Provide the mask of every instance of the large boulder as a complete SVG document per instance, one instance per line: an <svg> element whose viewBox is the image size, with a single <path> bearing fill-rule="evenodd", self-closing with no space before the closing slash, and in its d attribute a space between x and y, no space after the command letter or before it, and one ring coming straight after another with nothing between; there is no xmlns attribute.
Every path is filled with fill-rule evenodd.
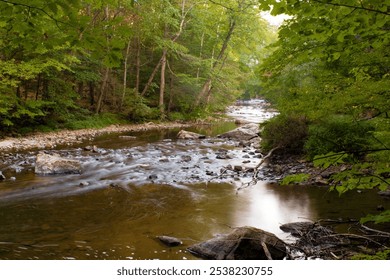
<svg viewBox="0 0 390 280"><path fill-rule="evenodd" d="M249 123L247 124L239 127L233 130L219 135L218 137L221 138L226 138L241 141L248 141L255 138L258 138L259 136L260 129L258 124L253 123Z"/></svg>
<svg viewBox="0 0 390 280"><path fill-rule="evenodd" d="M177 138L180 139L192 140L195 139L202 139L206 138L206 136L201 134L196 133L184 130L182 130L178 133Z"/></svg>
<svg viewBox="0 0 390 280"><path fill-rule="evenodd" d="M263 230L251 227L239 227L229 234L217 237L207 241L196 244L188 248L187 250L194 255L203 259L226 260L263 260L272 259L276 260L283 259L287 256L286 245L284 242L273 234Z"/></svg>
<svg viewBox="0 0 390 280"><path fill-rule="evenodd" d="M57 154L51 155L43 153L39 153L37 156L35 166L35 174L45 175L66 174L80 174L82 171L82 169L80 161L64 158Z"/></svg>

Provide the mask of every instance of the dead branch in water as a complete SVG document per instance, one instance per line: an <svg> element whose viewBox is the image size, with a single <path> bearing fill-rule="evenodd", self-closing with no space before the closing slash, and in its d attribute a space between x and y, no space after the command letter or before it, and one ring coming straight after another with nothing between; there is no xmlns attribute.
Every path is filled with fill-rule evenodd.
<svg viewBox="0 0 390 280"><path fill-rule="evenodd" d="M268 158L272 156L273 152L281 148L282 147L278 146L269 151L267 155L263 157L262 158L261 160L254 169L254 173L251 181L244 184L240 187L237 189L236 193L242 189L244 189L256 184L257 184L258 180L257 175L258 177L259 170L260 168Z"/></svg>
<svg viewBox="0 0 390 280"><path fill-rule="evenodd" d="M363 225L360 225L363 229L370 232L374 232L380 234L381 236L390 237L390 233L388 232L381 231L374 229L368 227Z"/></svg>

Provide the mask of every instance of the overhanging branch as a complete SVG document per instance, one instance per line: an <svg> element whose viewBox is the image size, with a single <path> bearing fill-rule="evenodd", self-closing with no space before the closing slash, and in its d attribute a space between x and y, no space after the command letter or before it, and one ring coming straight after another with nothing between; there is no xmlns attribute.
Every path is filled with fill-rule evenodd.
<svg viewBox="0 0 390 280"><path fill-rule="evenodd" d="M363 10L376 13L383 14L389 16L390 14L390 13L383 11L375 9L368 8L363 6L364 5L358 6L357 6L346 4L337 3L329 2L324 2L320 0L313 0L313 2L316 2L321 4L334 6L351 8L352 9L356 9Z"/></svg>

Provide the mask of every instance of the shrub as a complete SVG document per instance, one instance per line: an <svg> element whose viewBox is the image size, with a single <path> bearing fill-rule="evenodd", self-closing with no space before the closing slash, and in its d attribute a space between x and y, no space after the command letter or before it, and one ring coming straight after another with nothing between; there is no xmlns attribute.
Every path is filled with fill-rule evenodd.
<svg viewBox="0 0 390 280"><path fill-rule="evenodd" d="M278 115L270 120L264 124L264 128L262 132L262 148L266 150L270 150L273 148L278 147L282 148L285 152L294 154L301 153L303 150L304 144L307 137L308 129L308 125L305 116L294 116Z"/></svg>
<svg viewBox="0 0 390 280"><path fill-rule="evenodd" d="M326 154L330 152L340 152L344 151L353 154L358 154L369 146L370 136L373 130L372 126L365 122L358 122L349 117L343 116L334 116L315 124L314 124L309 127L309 134L308 139L305 145L305 149L307 153L311 158L317 155Z"/></svg>

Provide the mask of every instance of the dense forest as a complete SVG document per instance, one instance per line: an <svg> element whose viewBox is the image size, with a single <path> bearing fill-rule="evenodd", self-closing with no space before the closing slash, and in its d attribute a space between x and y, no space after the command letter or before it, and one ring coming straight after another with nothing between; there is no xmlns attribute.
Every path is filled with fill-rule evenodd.
<svg viewBox="0 0 390 280"><path fill-rule="evenodd" d="M157 119L179 120L200 118L212 112L220 110L235 100L244 92L254 92L258 87L254 71L257 64L268 53L263 48L275 38L268 25L259 15L259 9L252 0L206 1L184 0L59 0L48 1L0 0L0 113L1 133L17 132L24 133L35 129L46 130L61 128L80 128L86 126L103 125L122 120L136 122Z"/></svg>
<svg viewBox="0 0 390 280"><path fill-rule="evenodd" d="M66 128L74 129L127 121L134 122L162 119L181 120L202 118L213 112L221 111L238 98L248 98L260 95L270 101L281 114L267 123L262 133L264 150L280 149L285 152L303 154L317 166L325 169L335 166L344 166L328 180L340 194L348 190L374 188L387 190L390 179L390 117L390 0L288 0L284 1L260 0L63 0L0 0L0 135ZM278 30L261 17L261 11L290 16ZM366 218L362 221L390 221L390 210ZM305 174L298 174L289 181L301 181L306 178Z"/></svg>

